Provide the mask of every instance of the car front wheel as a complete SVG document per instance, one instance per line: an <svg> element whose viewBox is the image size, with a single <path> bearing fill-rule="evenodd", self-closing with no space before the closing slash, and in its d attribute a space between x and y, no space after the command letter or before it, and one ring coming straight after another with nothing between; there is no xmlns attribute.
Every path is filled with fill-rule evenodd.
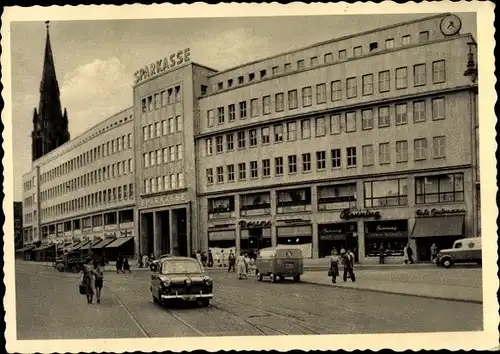
<svg viewBox="0 0 500 354"><path fill-rule="evenodd" d="M445 258L447 259L442 260L442 265L446 268L450 268L453 264L453 260L449 258Z"/></svg>

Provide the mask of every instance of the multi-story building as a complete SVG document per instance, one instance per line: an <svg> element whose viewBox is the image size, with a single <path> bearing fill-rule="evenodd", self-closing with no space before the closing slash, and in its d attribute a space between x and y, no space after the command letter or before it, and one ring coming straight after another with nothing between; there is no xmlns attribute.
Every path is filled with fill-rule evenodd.
<svg viewBox="0 0 500 354"><path fill-rule="evenodd" d="M136 253L173 253L187 255L196 250L223 249L249 250L272 246L300 248L305 257L324 257L334 248L352 248L360 262L377 254L381 244L390 254L400 255L405 244L413 245L419 259L427 259L431 243L444 247L463 235L476 235L479 229L478 120L476 102L477 86L474 68L475 45L471 34L460 34L460 19L455 15L443 14L328 41L219 72L191 61L188 48L154 62L134 73L134 106L123 117L137 117L112 130L85 141L93 149L122 135L132 134L134 142L126 153L135 163L134 172L125 177L137 195L113 210L136 210L132 217ZM88 209L57 209L77 195L60 194L69 187L60 187L51 200L43 199L43 216L33 216L33 195L78 178L90 171L81 170L70 177L63 173L40 184L36 179L70 158L57 151L84 151L73 147L80 137L35 164L33 170L25 176L26 216L24 225L28 240L31 231L45 227L41 235L54 233L68 222L101 215L105 221L110 205L81 201ZM116 159L113 154L106 163L99 156L92 167L111 165ZM89 195L101 201L99 181ZM102 186L108 199L110 186Z"/></svg>

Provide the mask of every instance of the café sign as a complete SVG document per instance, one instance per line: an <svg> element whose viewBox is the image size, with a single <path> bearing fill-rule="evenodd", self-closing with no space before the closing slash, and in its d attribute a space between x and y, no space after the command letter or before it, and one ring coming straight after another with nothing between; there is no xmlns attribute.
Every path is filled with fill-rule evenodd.
<svg viewBox="0 0 500 354"><path fill-rule="evenodd" d="M175 204L185 202L187 198L185 193L181 193L183 194L168 195L155 197L141 200L141 207L146 207L150 206Z"/></svg>
<svg viewBox="0 0 500 354"><path fill-rule="evenodd" d="M164 72L172 69L182 64L190 61L190 48L186 48L170 55L164 58L145 66L134 73L134 84L137 84L142 81Z"/></svg>
<svg viewBox="0 0 500 354"><path fill-rule="evenodd" d="M417 209L416 211L416 215L420 217L431 216L431 217L435 216L448 215L461 214L465 214L466 210L464 209L448 209L442 208L440 209L435 208L431 209Z"/></svg>
<svg viewBox="0 0 500 354"><path fill-rule="evenodd" d="M240 220L239 223L240 228L256 228L267 227L271 227L271 221L269 220L254 221L250 221Z"/></svg>
<svg viewBox="0 0 500 354"><path fill-rule="evenodd" d="M373 218L377 220L381 218L381 215L379 211L351 211L351 209L344 209L340 214L340 218L346 220L358 218Z"/></svg>

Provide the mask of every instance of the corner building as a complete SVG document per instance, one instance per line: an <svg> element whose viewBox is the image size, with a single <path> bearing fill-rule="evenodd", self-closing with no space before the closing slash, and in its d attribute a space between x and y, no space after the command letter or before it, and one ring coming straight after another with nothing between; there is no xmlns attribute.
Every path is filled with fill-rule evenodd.
<svg viewBox="0 0 500 354"><path fill-rule="evenodd" d="M195 136L196 143L199 233L201 238L200 248L234 248L238 251L271 246L300 247L305 257L326 257L333 248L353 248L358 261L364 262L377 255L381 244L391 256L403 256L403 246L410 243L418 260L428 260L432 242L440 248L449 247L456 238L478 235L479 226L479 187L477 138L476 83L464 74L468 60L475 56L475 47L467 44L474 41L470 34L445 34L443 23L457 22L456 17L445 14L330 41L209 75L206 94L199 98L199 134Z"/></svg>

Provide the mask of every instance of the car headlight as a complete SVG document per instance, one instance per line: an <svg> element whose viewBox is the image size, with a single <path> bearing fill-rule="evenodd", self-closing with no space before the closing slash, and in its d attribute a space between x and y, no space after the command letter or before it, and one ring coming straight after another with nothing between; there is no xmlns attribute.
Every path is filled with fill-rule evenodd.
<svg viewBox="0 0 500 354"><path fill-rule="evenodd" d="M212 279L210 278L205 278L205 284L209 286L212 285Z"/></svg>
<svg viewBox="0 0 500 354"><path fill-rule="evenodd" d="M165 287L169 287L171 283L170 279L165 279L167 280L163 280L163 284Z"/></svg>

